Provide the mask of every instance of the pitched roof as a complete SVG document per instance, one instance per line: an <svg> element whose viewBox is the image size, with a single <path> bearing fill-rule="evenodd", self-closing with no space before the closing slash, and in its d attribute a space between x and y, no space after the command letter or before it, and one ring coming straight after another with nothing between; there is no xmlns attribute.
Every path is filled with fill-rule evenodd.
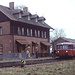
<svg viewBox="0 0 75 75"><path fill-rule="evenodd" d="M65 42L61 43L56 44L58 45L72 45L70 44L75 45L75 43Z"/></svg>
<svg viewBox="0 0 75 75"><path fill-rule="evenodd" d="M40 17L36 14L34 15L32 15L31 18L32 19Z"/></svg>
<svg viewBox="0 0 75 75"><path fill-rule="evenodd" d="M55 41L61 39L65 40L65 42L75 43L75 39L68 38L62 37L57 38L59 39L53 40Z"/></svg>
<svg viewBox="0 0 75 75"><path fill-rule="evenodd" d="M0 6L0 11L5 14L8 18L12 20L16 20L17 22L17 19L13 16L12 11L12 9L7 7L5 7L1 5Z"/></svg>
<svg viewBox="0 0 75 75"><path fill-rule="evenodd" d="M47 24L46 23L42 24L38 22L33 22L32 20L27 20L23 18L25 17L20 18L15 16L15 14L17 14L22 13L22 17L23 16L31 15L31 19L33 18L37 18L35 17L39 18L39 16L37 14L33 15L32 16L30 12L24 12L23 14L23 11L19 9L14 9L0 5L0 11L6 15L10 20L13 20L25 23L31 24L42 27L46 28L53 29L52 27ZM43 19L42 17L41 19Z"/></svg>
<svg viewBox="0 0 75 75"><path fill-rule="evenodd" d="M12 14L15 15L13 14L17 14L21 12L22 13L24 12L20 9L15 9L17 10L13 10Z"/></svg>
<svg viewBox="0 0 75 75"><path fill-rule="evenodd" d="M75 43L75 39L67 38L63 37L65 38L61 38L71 43Z"/></svg>
<svg viewBox="0 0 75 75"><path fill-rule="evenodd" d="M45 18L43 17L39 17L38 20L41 21L41 20L45 20Z"/></svg>
<svg viewBox="0 0 75 75"><path fill-rule="evenodd" d="M22 14L22 17L24 17L32 14L29 12L25 12Z"/></svg>

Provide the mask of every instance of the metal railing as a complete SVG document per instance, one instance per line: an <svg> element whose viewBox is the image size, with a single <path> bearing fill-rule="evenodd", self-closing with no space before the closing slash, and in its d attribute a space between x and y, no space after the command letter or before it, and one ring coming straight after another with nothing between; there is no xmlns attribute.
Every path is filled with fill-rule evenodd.
<svg viewBox="0 0 75 75"><path fill-rule="evenodd" d="M30 58L28 54L26 53L2 53L4 54L0 54L0 60L3 59L23 59ZM40 53L39 52L38 57L46 57L51 56L51 53L46 53L42 54L44 53ZM32 54L32 57L34 57L34 54Z"/></svg>
<svg viewBox="0 0 75 75"><path fill-rule="evenodd" d="M28 58L27 54L25 53L2 53L4 54L0 54L0 59L17 59Z"/></svg>

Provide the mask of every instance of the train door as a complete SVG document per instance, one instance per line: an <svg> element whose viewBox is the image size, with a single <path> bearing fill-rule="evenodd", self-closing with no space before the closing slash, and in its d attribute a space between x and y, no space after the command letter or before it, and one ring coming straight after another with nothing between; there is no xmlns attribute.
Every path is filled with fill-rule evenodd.
<svg viewBox="0 0 75 75"><path fill-rule="evenodd" d="M73 53L73 56L75 56L75 45L73 45L73 51L72 49Z"/></svg>

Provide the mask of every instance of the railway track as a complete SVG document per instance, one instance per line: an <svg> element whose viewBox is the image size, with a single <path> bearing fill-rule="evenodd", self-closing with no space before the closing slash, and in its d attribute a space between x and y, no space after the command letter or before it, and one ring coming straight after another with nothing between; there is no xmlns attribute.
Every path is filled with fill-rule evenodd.
<svg viewBox="0 0 75 75"><path fill-rule="evenodd" d="M71 59L67 59L67 60L66 59L62 59L56 58L57 59L53 58L52 59L46 58L48 59L39 59L29 60L25 60L27 61L23 60L27 63L24 65L30 65L43 63L49 63L54 62L65 61L71 60L75 60L75 58ZM24 64L20 61L12 61L8 62L0 62L0 68L5 67L14 67L12 66L17 67L22 65Z"/></svg>

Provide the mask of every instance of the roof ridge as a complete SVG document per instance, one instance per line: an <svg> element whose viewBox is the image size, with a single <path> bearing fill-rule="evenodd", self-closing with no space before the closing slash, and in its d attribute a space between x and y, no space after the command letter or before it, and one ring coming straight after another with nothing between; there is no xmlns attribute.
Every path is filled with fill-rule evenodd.
<svg viewBox="0 0 75 75"><path fill-rule="evenodd" d="M22 9L19 9L15 10L17 9L12 9L12 8L1 5L0 6L0 11L4 13L8 18L15 21L19 21L24 23L28 23L33 24L36 26L39 26L51 29L53 27L51 27L47 24L46 23L44 24L39 23L39 20L37 23L32 21L31 20L26 22L26 20L25 22L23 17L19 19L19 17L14 16L13 13L17 12L17 11ZM29 18L38 18L40 17L36 14L34 14ZM11 10L10 11L10 9L11 9ZM30 13L30 12L29 11L29 13ZM31 22L32 22L33 23L31 23Z"/></svg>

